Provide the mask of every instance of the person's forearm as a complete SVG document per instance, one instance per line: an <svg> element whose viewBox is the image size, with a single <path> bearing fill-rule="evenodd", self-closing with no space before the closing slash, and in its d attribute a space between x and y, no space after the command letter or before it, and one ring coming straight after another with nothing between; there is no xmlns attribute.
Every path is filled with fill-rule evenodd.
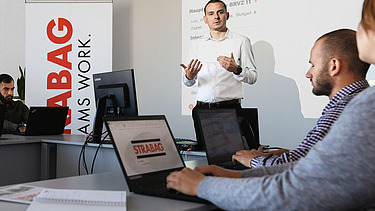
<svg viewBox="0 0 375 211"><path fill-rule="evenodd" d="M18 124L15 124L7 120L4 120L3 128L3 132L5 133L9 133L14 132L17 130Z"/></svg>
<svg viewBox="0 0 375 211"><path fill-rule="evenodd" d="M252 169L241 171L241 175L243 178L250 177L259 177L267 175L271 175L282 172L288 169L294 165L294 162L290 163L289 163L281 165L271 166L263 167Z"/></svg>

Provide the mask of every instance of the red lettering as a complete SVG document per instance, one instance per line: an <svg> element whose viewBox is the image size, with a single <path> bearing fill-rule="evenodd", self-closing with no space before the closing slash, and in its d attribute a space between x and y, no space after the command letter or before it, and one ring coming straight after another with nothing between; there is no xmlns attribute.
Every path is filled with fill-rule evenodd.
<svg viewBox="0 0 375 211"><path fill-rule="evenodd" d="M72 44L70 44L66 46L47 53L47 60L51 62L61 66L67 68L71 70L72 68L72 63L68 61L68 54L71 50L72 52ZM60 55L63 58L59 58Z"/></svg>
<svg viewBox="0 0 375 211"><path fill-rule="evenodd" d="M134 144L133 148L135 152L135 154L139 154L139 152L137 148L139 146L135 145Z"/></svg>
<svg viewBox="0 0 375 211"><path fill-rule="evenodd" d="M145 151L145 147L143 145L139 145L141 150L143 154L148 152Z"/></svg>
<svg viewBox="0 0 375 211"><path fill-rule="evenodd" d="M152 144L149 144L149 145L151 152L155 152L155 149Z"/></svg>
<svg viewBox="0 0 375 211"><path fill-rule="evenodd" d="M62 70L58 73L52 72L48 74L47 79L47 89L65 89L69 91L47 99L47 106L68 106L68 100L72 95L71 91L72 87L72 78L70 72L67 70ZM50 41L56 44L63 44L68 42L72 38L73 32L73 26L67 19L63 18L58 18L57 21L58 24L56 29L56 22L52 19L47 25L46 32L48 37ZM68 58L68 53L72 51L72 43L48 53L47 54L47 60L52 63L59 65L70 70L72 69L72 64ZM64 126L71 124L71 109L69 109L67 118ZM64 129L64 133L69 134L71 133L71 129Z"/></svg>
<svg viewBox="0 0 375 211"><path fill-rule="evenodd" d="M154 145L155 151L160 151L160 149L159 149L157 144L155 142Z"/></svg>
<svg viewBox="0 0 375 211"><path fill-rule="evenodd" d="M67 30L65 35L61 37L56 36L53 32L53 29L56 25L55 21L53 20L50 21L47 26L47 35L50 41L51 41L56 44L62 44L68 42L71 38L73 33L73 29L72 25L67 19L63 18L58 18L58 31L63 31L64 29L64 25Z"/></svg>
<svg viewBox="0 0 375 211"><path fill-rule="evenodd" d="M164 151L164 148L162 144L160 143L155 143L153 144L136 145L132 146L135 152L135 154L144 154L149 153L160 152Z"/></svg>
<svg viewBox="0 0 375 211"><path fill-rule="evenodd" d="M147 153L151 152L149 146L147 144L145 145L146 153Z"/></svg>
<svg viewBox="0 0 375 211"><path fill-rule="evenodd" d="M71 76L70 72L66 70L63 70L58 73L53 72L48 74L47 79L47 89L71 89L72 83Z"/></svg>
<svg viewBox="0 0 375 211"><path fill-rule="evenodd" d="M71 109L68 109L67 120L66 118L65 126L69 125L71 122ZM71 134L71 129L64 129L64 134Z"/></svg>
<svg viewBox="0 0 375 211"><path fill-rule="evenodd" d="M61 94L48 99L47 100L47 106L68 106L67 101L69 97L70 99L71 95L71 91L67 91L67 92ZM58 104L58 102L61 102L61 104Z"/></svg>
<svg viewBox="0 0 375 211"><path fill-rule="evenodd" d="M162 144L160 142L158 145L159 151L164 151L164 148Z"/></svg>

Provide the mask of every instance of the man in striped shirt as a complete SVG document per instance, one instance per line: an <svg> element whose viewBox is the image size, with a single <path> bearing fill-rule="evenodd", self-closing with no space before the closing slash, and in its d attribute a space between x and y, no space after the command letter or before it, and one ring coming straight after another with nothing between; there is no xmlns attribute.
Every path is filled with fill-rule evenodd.
<svg viewBox="0 0 375 211"><path fill-rule="evenodd" d="M307 135L297 148L291 151L283 149L267 153L263 153L262 148L250 150L242 150L233 155L233 161L241 163L250 168L256 168L262 166L269 166L296 161L305 156L316 143L324 138L349 101L360 92L370 86L365 78L370 65L359 60L358 55L356 41L356 32L348 29L343 29L331 32L324 35L317 40L311 51L310 57L310 61L311 66L306 75L311 81L314 95L324 95L328 96L330 100L323 110L322 115L318 120L315 126Z"/></svg>

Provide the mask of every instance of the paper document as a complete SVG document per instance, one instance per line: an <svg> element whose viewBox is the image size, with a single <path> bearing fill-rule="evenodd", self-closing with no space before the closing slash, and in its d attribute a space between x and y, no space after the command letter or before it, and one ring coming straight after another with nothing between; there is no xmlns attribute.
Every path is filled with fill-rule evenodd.
<svg viewBox="0 0 375 211"><path fill-rule="evenodd" d="M27 210L28 211L40 211L49 210L58 211L63 210L76 211L74 210L81 211L89 210L92 211L101 210L126 211L126 191L107 191L85 190L52 189L44 189L33 201Z"/></svg>

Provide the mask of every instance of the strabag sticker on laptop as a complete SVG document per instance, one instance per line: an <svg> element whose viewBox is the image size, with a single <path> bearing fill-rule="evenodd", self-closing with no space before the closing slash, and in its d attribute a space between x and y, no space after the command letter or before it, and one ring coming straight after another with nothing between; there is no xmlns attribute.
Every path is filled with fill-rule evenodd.
<svg viewBox="0 0 375 211"><path fill-rule="evenodd" d="M163 144L161 143L160 139L147 139L145 140L132 140L131 143L135 154L138 160L139 159L140 159L152 157L164 156L166 155Z"/></svg>
<svg viewBox="0 0 375 211"><path fill-rule="evenodd" d="M153 124L136 125L137 127L122 127L117 128L112 124L110 126L112 135L122 162L128 176L132 176L175 168L183 167L183 163L176 147L174 141L166 124L160 121ZM137 141L133 143L132 141Z"/></svg>

